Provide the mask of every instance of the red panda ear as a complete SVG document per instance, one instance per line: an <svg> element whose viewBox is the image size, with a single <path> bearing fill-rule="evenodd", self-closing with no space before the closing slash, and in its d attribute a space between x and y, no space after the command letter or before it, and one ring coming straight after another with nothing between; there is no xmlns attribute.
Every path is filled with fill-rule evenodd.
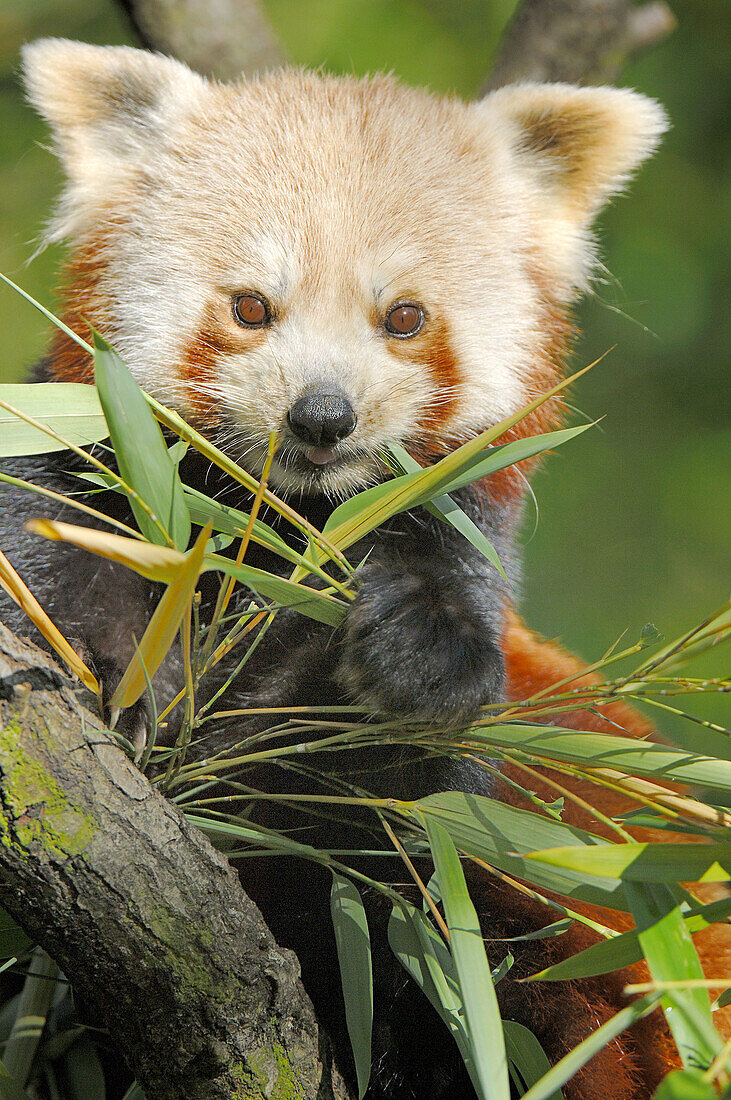
<svg viewBox="0 0 731 1100"><path fill-rule="evenodd" d="M490 94L475 108L490 131L498 131L510 147L512 163L536 201L540 216L552 223L545 226L548 238L567 250L565 260L569 282L580 289L585 283L592 256L589 226L602 206L627 183L635 169L654 151L668 123L664 110L654 101L630 90L605 87L581 87L559 84L524 84L505 87Z"/></svg>
<svg viewBox="0 0 731 1100"><path fill-rule="evenodd" d="M98 47L62 39L42 39L23 49L24 75L28 97L52 128L56 149L70 181L52 237L73 233L84 208L119 190L168 143L166 139L205 88L207 82L184 65L169 58L128 47Z"/></svg>

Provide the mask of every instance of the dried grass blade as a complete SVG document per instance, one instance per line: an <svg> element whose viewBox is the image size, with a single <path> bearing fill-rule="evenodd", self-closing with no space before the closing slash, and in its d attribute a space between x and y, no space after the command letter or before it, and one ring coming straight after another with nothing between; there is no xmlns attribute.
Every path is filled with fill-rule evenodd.
<svg viewBox="0 0 731 1100"><path fill-rule="evenodd" d="M95 695L100 696L100 686L92 672L51 620L2 552L0 552L0 584L29 617L42 635L78 679Z"/></svg>
<svg viewBox="0 0 731 1100"><path fill-rule="evenodd" d="M209 525L200 532L192 549L186 554L175 578L169 585L158 605L140 641L135 654L118 685L109 704L124 709L136 702L146 689L148 677L151 680L172 644L195 591L196 584L202 568L206 545L212 531Z"/></svg>

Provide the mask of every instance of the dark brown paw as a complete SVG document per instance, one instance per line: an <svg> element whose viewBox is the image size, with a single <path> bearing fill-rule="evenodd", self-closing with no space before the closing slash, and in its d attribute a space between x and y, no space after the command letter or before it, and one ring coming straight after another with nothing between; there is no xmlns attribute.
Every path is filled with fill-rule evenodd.
<svg viewBox="0 0 731 1100"><path fill-rule="evenodd" d="M502 700L504 677L503 659L491 621L492 609L482 605L472 589L460 583L461 578L451 578L436 587L432 578L406 573L374 576L374 583L365 583L347 616L339 676L353 698L374 712L390 716L399 715L420 721L462 724L474 719L482 705Z"/></svg>

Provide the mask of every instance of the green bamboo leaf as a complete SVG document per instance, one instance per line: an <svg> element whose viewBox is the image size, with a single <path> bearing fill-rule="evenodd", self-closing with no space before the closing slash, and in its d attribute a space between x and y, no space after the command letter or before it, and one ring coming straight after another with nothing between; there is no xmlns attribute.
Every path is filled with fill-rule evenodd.
<svg viewBox="0 0 731 1100"><path fill-rule="evenodd" d="M96 385L106 418L120 473L125 482L134 489L149 507L177 549L186 550L190 537L190 519L177 467L169 454L160 428L140 388L118 354L98 333L94 332L94 356ZM130 503L141 530L151 542L162 543L167 541L157 526L135 500L131 498Z"/></svg>
<svg viewBox="0 0 731 1100"><path fill-rule="evenodd" d="M427 511L446 522L466 538L496 569L507 581L507 576L494 547L484 534L450 496L444 495L424 504Z"/></svg>
<svg viewBox="0 0 731 1100"><path fill-rule="evenodd" d="M419 821L422 817L434 819L446 829L459 849L519 878L529 881L543 889L615 909L627 909L621 882L615 877L586 879L584 871L565 870L561 867L548 867L524 857L542 843L547 848L560 839L561 846L576 845L576 851L586 853L589 862L597 852L613 847L589 833L528 810L515 808L488 797L450 791L428 796L410 805L408 811Z"/></svg>
<svg viewBox="0 0 731 1100"><path fill-rule="evenodd" d="M331 542L343 550L392 516L447 493L523 459L553 448L586 430L590 425L581 426L531 437L496 447L488 446L495 437L495 429L490 429L460 447L433 465L370 488L343 503L330 516L323 530Z"/></svg>
<svg viewBox="0 0 731 1100"><path fill-rule="evenodd" d="M26 953L31 945L30 940L9 914L0 908L0 959L4 959L21 956Z"/></svg>
<svg viewBox="0 0 731 1100"><path fill-rule="evenodd" d="M76 383L0 384L0 401L41 422L62 438L79 447L108 438L109 432L96 389L92 386ZM56 452L64 449L64 444L0 406L0 457L11 457Z"/></svg>
<svg viewBox="0 0 731 1100"><path fill-rule="evenodd" d="M190 486L185 485L184 491L192 522L201 526L209 522L216 531L234 536L242 536L246 530L250 519L249 514L216 501ZM257 518L252 527L251 540L294 564L300 564L303 556L292 548L269 526Z"/></svg>
<svg viewBox="0 0 731 1100"><path fill-rule="evenodd" d="M702 1073L693 1069L684 1069L682 1070L675 1070L668 1074L653 1095L652 1100L718 1100L716 1091L712 1084L706 1080Z"/></svg>
<svg viewBox="0 0 731 1100"><path fill-rule="evenodd" d="M70 1048L63 1060L63 1070L67 1091L68 1100L106 1100L106 1092L104 1074L100 1058L95 1046L88 1035L82 1035Z"/></svg>
<svg viewBox="0 0 731 1100"><path fill-rule="evenodd" d="M124 1095L123 1100L146 1100L145 1094L138 1083L134 1082Z"/></svg>
<svg viewBox="0 0 731 1100"><path fill-rule="evenodd" d="M388 939L393 952L424 993L451 1033L472 1081L475 1077L470 1039L466 1029L465 1020L454 962L442 939L431 924L426 915L407 902L403 901L394 906L388 926Z"/></svg>
<svg viewBox="0 0 731 1100"><path fill-rule="evenodd" d="M283 606L289 607L310 618L334 626L339 625L348 607L343 601L312 588L274 575L244 563L237 565L235 561L218 555L206 556L204 569L221 571L237 579L255 592Z"/></svg>
<svg viewBox="0 0 731 1100"><path fill-rule="evenodd" d="M601 845L590 852L585 848L562 847L526 853L528 860L591 876L608 876L636 882L668 883L710 881L717 882L731 880L731 842L715 842L703 844L635 843Z"/></svg>
<svg viewBox="0 0 731 1100"><path fill-rule="evenodd" d="M562 1059L532 1087L524 1095L523 1100L551 1100L556 1090L560 1088L568 1081L597 1053L623 1031L639 1019L653 1011L659 999L659 994L648 994L621 1011L600 1027Z"/></svg>
<svg viewBox="0 0 731 1100"><path fill-rule="evenodd" d="M281 852L319 862L324 862L322 855L316 848L291 839L284 834L258 826L250 826L201 816L197 814L185 812L186 819L215 842L219 838L232 839L260 848L265 848L270 851Z"/></svg>
<svg viewBox="0 0 731 1100"><path fill-rule="evenodd" d="M500 942L512 943L554 938L564 934L574 923L573 918L567 917L551 923L535 931L520 935L506 938Z"/></svg>
<svg viewBox="0 0 731 1100"><path fill-rule="evenodd" d="M406 901L394 905L388 928L389 943L397 958L423 991L454 1037L464 1058L467 1051L467 1037L461 1012L461 1003L454 964L448 950L426 916Z"/></svg>
<svg viewBox="0 0 731 1100"><path fill-rule="evenodd" d="M501 1020L489 965L476 912L469 895L458 854L447 831L435 819L426 819L428 838L439 880L446 919L450 934L450 952L455 964L466 1024L474 1073L473 1081L481 1098L485 1100L510 1100L508 1072Z"/></svg>
<svg viewBox="0 0 731 1100"><path fill-rule="evenodd" d="M359 1100L363 1098L370 1078L373 1011L373 983L370 938L365 910L358 890L350 880L333 872L333 883L331 893L331 911L345 1003L346 1022L357 1072Z"/></svg>
<svg viewBox="0 0 731 1100"><path fill-rule="evenodd" d="M550 1071L551 1065L539 1041L529 1029L518 1023L505 1020L503 1024L506 1052L511 1065L511 1076L521 1096L531 1086L538 1083L544 1075ZM563 1100L563 1092L557 1088L547 1100ZM516 1080L515 1069L519 1075L519 1080Z"/></svg>
<svg viewBox="0 0 731 1100"><path fill-rule="evenodd" d="M450 525L461 534L507 579L505 572L494 547L484 534L449 495L445 494L434 498L424 504L425 509ZM396 473L418 473L422 468L402 446L392 443L388 448L388 454L391 460L397 467Z"/></svg>
<svg viewBox="0 0 731 1100"><path fill-rule="evenodd" d="M653 978L656 982L704 980L704 973L688 928L672 891L667 886L644 882L640 885L630 882L625 886L638 933L638 938ZM702 988L678 989L663 997L662 1003L666 1018L685 1066L707 1068L721 1049L721 1040L713 1025L708 992Z"/></svg>
<svg viewBox="0 0 731 1100"><path fill-rule="evenodd" d="M654 743L615 735L586 732L521 723L511 723L503 725L475 726L469 732L469 739L481 744L513 749L518 748L547 760L556 760L591 767L613 768L634 775L681 782L709 788L731 790L731 762Z"/></svg>
<svg viewBox="0 0 731 1100"><path fill-rule="evenodd" d="M213 530L232 537L243 535L249 523L249 514L235 508L221 504L191 486L183 484L183 488L187 507L192 523L202 527L210 522ZM256 518L251 533L251 540L297 566L305 560L303 555L291 547L269 525ZM112 477L96 472L74 471L74 476L90 483L124 495L124 491ZM177 444L168 449L171 454ZM183 446L188 447L187 443L180 442Z"/></svg>
<svg viewBox="0 0 731 1100"><path fill-rule="evenodd" d="M601 940L578 953L531 976L529 981L553 981L596 976L626 967L640 960L644 956L636 929L605 940ZM724 898L682 915L689 933L693 934L727 918L731 913L731 898Z"/></svg>
<svg viewBox="0 0 731 1100"><path fill-rule="evenodd" d="M515 960L513 955L508 953L501 962L491 972L492 982L496 986L506 977L514 964Z"/></svg>
<svg viewBox="0 0 731 1100"><path fill-rule="evenodd" d="M516 463L553 449L578 436L596 424L588 423L552 432L531 436L497 446L493 446L466 461L450 476L443 477L437 481L434 487L430 486L423 499L429 499L435 489L443 493L450 493Z"/></svg>
<svg viewBox="0 0 731 1100"><path fill-rule="evenodd" d="M47 1015L52 1003L59 972L57 964L40 948L36 947L32 954L28 974L25 979L18 1004L17 1014L4 1050L3 1063L8 1076L24 1088L43 1033Z"/></svg>
<svg viewBox="0 0 731 1100"><path fill-rule="evenodd" d="M17 1082L8 1075L2 1063L0 1061L0 1100L29 1100L28 1094Z"/></svg>
<svg viewBox="0 0 731 1100"><path fill-rule="evenodd" d="M707 838L711 838L708 828L701 825L696 825L678 818L669 818L662 811L644 807L640 809L614 815L614 820L628 825L633 828L642 828L670 832L674 834L685 834Z"/></svg>
<svg viewBox="0 0 731 1100"><path fill-rule="evenodd" d="M400 507L391 507L398 491L408 485L411 478L419 475L403 475L389 481L372 486L349 498L336 508L326 522L323 532L332 543L337 538L337 545L345 549L364 535L377 527L386 519L404 509Z"/></svg>

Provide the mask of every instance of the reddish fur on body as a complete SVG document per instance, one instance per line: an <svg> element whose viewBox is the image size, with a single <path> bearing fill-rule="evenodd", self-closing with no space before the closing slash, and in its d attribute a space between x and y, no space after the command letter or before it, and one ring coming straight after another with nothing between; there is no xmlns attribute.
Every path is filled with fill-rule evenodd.
<svg viewBox="0 0 731 1100"><path fill-rule="evenodd" d="M563 692L599 684L597 675L584 673L582 662L555 643L543 640L512 613L508 618L504 637L509 698L521 702L543 692L549 700L554 686L571 678L568 684L555 690ZM627 1097L650 1097L652 1090L647 1081L660 1082L663 1066L677 1064L678 1056L659 1011L634 1026L631 1033L637 1049L632 1057L625 1052L616 1064L610 1052L624 1047L623 1036L616 1040L603 1061L595 1058L584 1071L592 1085L579 1083L584 1079L578 1076L575 1086L567 1086L567 1097L575 1087L577 1100L606 1096L625 1096L624 1091L601 1092L607 1085L606 1073L620 1072L617 1088L628 1087ZM641 714L621 701L602 702L599 698L590 710L584 707L555 714L547 720L571 729L611 733L642 739L655 739L655 728ZM550 769L543 773L608 817L613 817L639 805L620 790L605 787ZM707 977L722 980L731 975L731 926L722 923L695 934L694 942ZM621 995L624 985L650 980L644 963L598 979L600 989L611 992L615 1012L627 1002ZM567 799L562 820L613 840L612 831L588 812ZM577 903L576 909L621 932L634 927L630 915ZM725 887L696 885L691 890L705 903L725 895ZM714 1013L714 1022L723 1036L731 1037L731 1006ZM644 829L632 829L637 840L658 841L672 839L672 835ZM549 802L557 796L556 788L533 781L528 785ZM518 767L507 765L502 769L507 777L524 786L527 775ZM553 950L556 961L568 954L559 940L546 941L547 958ZM500 792L501 799L520 807L521 797L505 783ZM575 927L568 935L576 934L586 947L595 939L592 933ZM630 1091L637 1072L647 1076L642 1091ZM628 1076L626 1086L621 1085L622 1072ZM588 986L598 996L597 983ZM550 963L536 964L535 971ZM587 994L576 992L578 999ZM584 982L576 984L583 990Z"/></svg>

